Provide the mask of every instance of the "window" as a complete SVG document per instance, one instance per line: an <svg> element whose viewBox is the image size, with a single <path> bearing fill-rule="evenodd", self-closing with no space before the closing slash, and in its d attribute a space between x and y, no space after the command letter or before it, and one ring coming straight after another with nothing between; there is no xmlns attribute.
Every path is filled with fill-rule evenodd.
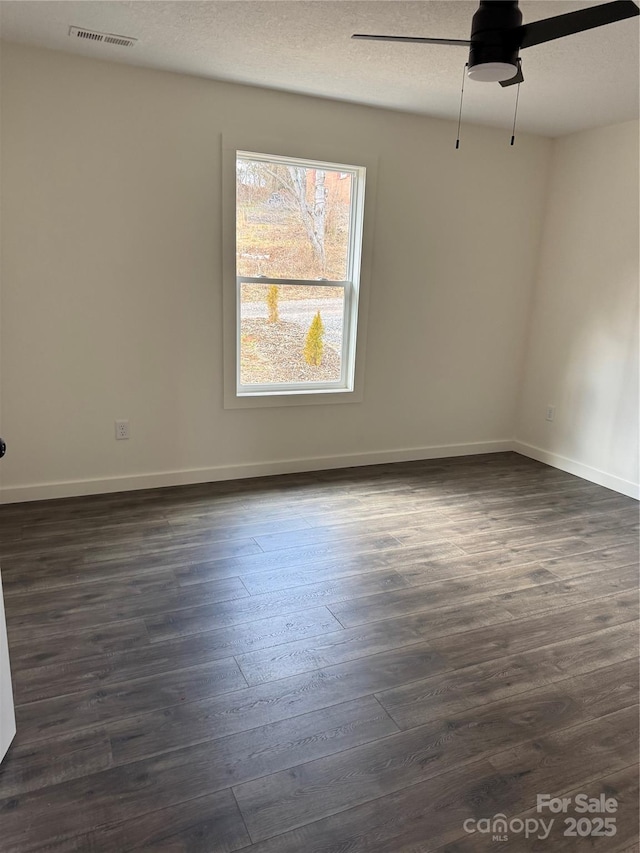
<svg viewBox="0 0 640 853"><path fill-rule="evenodd" d="M364 202L365 167L347 165L236 151L235 195L236 199L235 239L236 397L277 396L353 392L354 386Z"/></svg>

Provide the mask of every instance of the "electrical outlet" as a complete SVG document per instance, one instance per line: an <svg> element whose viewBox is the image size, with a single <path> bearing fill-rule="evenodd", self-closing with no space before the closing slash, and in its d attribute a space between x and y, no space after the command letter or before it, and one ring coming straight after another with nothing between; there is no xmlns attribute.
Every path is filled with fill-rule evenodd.
<svg viewBox="0 0 640 853"><path fill-rule="evenodd" d="M116 440L122 440L129 439L130 437L129 420L115 420L115 436Z"/></svg>
<svg viewBox="0 0 640 853"><path fill-rule="evenodd" d="M551 405L548 405L546 409L546 416L545 416L547 421L553 421L555 417L555 406Z"/></svg>

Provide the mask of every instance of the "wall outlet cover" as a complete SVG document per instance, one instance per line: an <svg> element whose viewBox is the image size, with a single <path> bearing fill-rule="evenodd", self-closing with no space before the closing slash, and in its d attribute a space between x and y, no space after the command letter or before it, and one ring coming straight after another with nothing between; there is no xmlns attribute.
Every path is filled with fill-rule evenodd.
<svg viewBox="0 0 640 853"><path fill-rule="evenodd" d="M130 434L129 421L125 419L115 420L115 436L116 440L124 440L130 438Z"/></svg>

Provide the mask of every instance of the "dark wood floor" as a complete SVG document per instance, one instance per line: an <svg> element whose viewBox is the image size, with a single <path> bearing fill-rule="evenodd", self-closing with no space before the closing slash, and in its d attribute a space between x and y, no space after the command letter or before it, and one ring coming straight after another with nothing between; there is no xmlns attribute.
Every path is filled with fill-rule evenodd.
<svg viewBox="0 0 640 853"><path fill-rule="evenodd" d="M463 853L480 850L629 852L637 849L638 593L638 503L515 454L500 454L0 507L1 560L17 708L18 735L0 771L0 849L2 853L159 851L277 853ZM466 834L463 823L499 813L525 821L536 816L536 794L614 796L619 802L615 837L566 837L562 814L546 841L515 834L500 848L489 834Z"/></svg>

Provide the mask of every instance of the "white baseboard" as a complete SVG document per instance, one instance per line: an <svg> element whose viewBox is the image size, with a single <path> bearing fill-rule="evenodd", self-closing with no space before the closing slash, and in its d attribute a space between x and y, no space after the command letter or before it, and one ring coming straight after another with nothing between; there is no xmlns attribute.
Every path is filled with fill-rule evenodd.
<svg viewBox="0 0 640 853"><path fill-rule="evenodd" d="M245 464L94 479L54 482L0 488L0 504L42 500L201 483L283 474L409 461L512 451L512 442L508 440L390 450L322 457L294 459L252 464Z"/></svg>
<svg viewBox="0 0 640 853"><path fill-rule="evenodd" d="M520 441L503 440L495 441L388 450L332 456L292 459L261 463L255 463L92 479L43 483L11 487L0 487L0 504L4 504L166 487L265 476L410 461L511 451L516 452L638 500L640 500L640 486L590 466Z"/></svg>
<svg viewBox="0 0 640 853"><path fill-rule="evenodd" d="M563 456L517 440L512 442L511 450L589 481L610 489L640 501L640 485Z"/></svg>

